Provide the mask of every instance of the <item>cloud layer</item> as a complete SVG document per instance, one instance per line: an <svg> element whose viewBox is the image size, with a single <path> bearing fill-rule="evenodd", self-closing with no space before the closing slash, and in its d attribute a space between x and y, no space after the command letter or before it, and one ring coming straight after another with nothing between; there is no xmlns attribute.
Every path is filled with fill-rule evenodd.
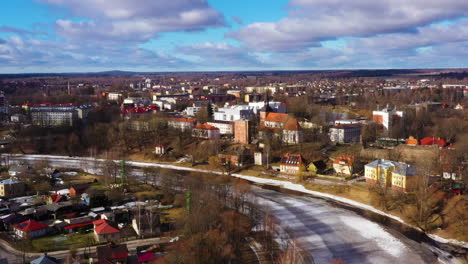
<svg viewBox="0 0 468 264"><path fill-rule="evenodd" d="M117 69L157 71L162 70L186 70L321 69L346 68L381 68L468 67L468 1L464 0L372 0L290 0L285 8L286 15L276 21L257 21L249 24L244 21L255 21L255 17L247 17L240 11L232 13L216 9L205 0L33 0L51 8L51 12L57 12L62 15L51 24L34 23L29 29L13 24L0 24L0 72L49 70L56 71L72 69L77 71ZM185 42L181 43L175 38L163 47L158 41L169 34L185 35ZM239 4L248 8L248 0L240 0ZM221 32L219 37L214 37L210 30Z"/></svg>

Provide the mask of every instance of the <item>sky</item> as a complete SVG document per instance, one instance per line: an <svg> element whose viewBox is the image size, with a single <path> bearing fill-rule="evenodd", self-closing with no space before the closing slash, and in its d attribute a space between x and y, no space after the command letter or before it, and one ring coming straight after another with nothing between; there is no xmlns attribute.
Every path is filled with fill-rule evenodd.
<svg viewBox="0 0 468 264"><path fill-rule="evenodd" d="M230 71L277 70L364 69L415 68L468 68L468 0L246 0L1 0L0 5L0 73L65 72L88 72L116 70L154 72L175 71Z"/></svg>

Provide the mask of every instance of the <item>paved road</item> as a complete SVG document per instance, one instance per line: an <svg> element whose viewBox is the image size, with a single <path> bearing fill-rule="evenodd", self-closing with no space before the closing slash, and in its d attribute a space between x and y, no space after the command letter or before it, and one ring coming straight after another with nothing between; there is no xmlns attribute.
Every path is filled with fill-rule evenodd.
<svg viewBox="0 0 468 264"><path fill-rule="evenodd" d="M8 245L8 243L0 239L0 258L7 258L10 264L18 263L22 263L22 253ZM135 252L137 247L160 244L169 243L170 238L166 237L159 238L153 238L137 240L121 242L127 244L127 247L130 252ZM60 251L50 252L47 254L58 259L66 259L70 253L69 250L62 250ZM88 253L96 253L96 247L91 247L88 249L81 248L76 251L77 254L82 254L86 251ZM26 260L31 260L41 256L43 254L37 253L27 253L25 256Z"/></svg>
<svg viewBox="0 0 468 264"><path fill-rule="evenodd" d="M329 263L333 260L340 259L347 263L377 263L381 264L390 263L409 263L413 264L422 263L459 263L452 259L448 258L449 254L431 246L411 240L395 230L390 230L351 211L335 207L329 202L316 198L286 194L254 187L258 202L278 220L281 227L293 236L300 244L314 259L316 263ZM58 167L79 168L92 170L98 173L99 169L96 162L91 159L87 160L65 158L48 158L49 164ZM12 163L25 161L32 162L42 159L39 157L24 156L10 159ZM441 257L437 258L432 252L437 252ZM140 166L138 162L133 162L133 166Z"/></svg>

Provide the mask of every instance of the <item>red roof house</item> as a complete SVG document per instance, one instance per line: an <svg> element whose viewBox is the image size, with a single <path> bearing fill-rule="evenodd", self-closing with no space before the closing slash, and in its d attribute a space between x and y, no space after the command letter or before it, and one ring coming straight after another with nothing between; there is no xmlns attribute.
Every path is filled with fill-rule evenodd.
<svg viewBox="0 0 468 264"><path fill-rule="evenodd" d="M42 236L46 234L48 230L48 225L32 220L27 220L14 226L14 231L17 236L21 238L27 238L29 239L38 237Z"/></svg>
<svg viewBox="0 0 468 264"><path fill-rule="evenodd" d="M120 239L120 230L110 225L105 219L101 219L93 222L94 226L94 232L95 238L98 242L109 241L114 241Z"/></svg>

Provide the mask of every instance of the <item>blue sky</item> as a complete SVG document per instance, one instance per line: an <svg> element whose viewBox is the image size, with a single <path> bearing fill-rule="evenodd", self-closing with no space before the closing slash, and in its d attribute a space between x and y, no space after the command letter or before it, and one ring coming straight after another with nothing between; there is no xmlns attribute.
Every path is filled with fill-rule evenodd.
<svg viewBox="0 0 468 264"><path fill-rule="evenodd" d="M464 0L360 0L354 1L336 0L170 0L4 0L0 4L0 73L43 72L79 72L113 70L148 71L182 71L298 69L417 68L468 68L468 1Z"/></svg>

